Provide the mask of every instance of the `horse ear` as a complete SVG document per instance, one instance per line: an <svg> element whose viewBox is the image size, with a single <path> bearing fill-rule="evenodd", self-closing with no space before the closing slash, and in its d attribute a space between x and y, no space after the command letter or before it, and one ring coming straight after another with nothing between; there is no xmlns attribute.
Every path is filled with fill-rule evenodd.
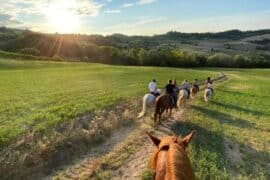
<svg viewBox="0 0 270 180"><path fill-rule="evenodd" d="M182 139L185 149L186 148L190 142L192 138L195 133L195 130L192 130L191 132Z"/></svg>
<svg viewBox="0 0 270 180"><path fill-rule="evenodd" d="M159 145L160 141L161 140L156 137L152 135L148 132L146 132L146 133L152 142L157 146Z"/></svg>

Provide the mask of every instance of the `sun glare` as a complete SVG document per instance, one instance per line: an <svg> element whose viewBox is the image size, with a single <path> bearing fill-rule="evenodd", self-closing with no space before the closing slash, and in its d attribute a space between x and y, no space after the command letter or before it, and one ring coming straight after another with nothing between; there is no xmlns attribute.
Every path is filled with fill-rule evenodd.
<svg viewBox="0 0 270 180"><path fill-rule="evenodd" d="M75 9L77 4L74 0L61 0L57 1L51 2L45 10L45 13L48 19L48 22L51 29L50 31L55 31L61 33L69 33L78 32L79 26L79 19L78 15L75 14L74 9Z"/></svg>

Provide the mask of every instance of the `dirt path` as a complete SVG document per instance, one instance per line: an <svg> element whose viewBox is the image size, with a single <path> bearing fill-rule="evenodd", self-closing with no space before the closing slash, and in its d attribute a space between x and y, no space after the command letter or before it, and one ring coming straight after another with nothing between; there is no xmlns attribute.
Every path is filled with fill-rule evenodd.
<svg viewBox="0 0 270 180"><path fill-rule="evenodd" d="M141 173L146 169L147 169L149 159L155 148L149 141L146 141L136 153L130 156L122 166L122 167L115 171L114 175L113 180L124 179L141 179ZM173 113L172 117L162 124L155 128L155 130L153 133L159 137L165 136L171 134L172 134L171 128L176 121L181 121L182 119L182 113L184 112L178 111L177 111ZM143 137L146 134L142 134Z"/></svg>
<svg viewBox="0 0 270 180"><path fill-rule="evenodd" d="M172 134L172 127L176 122L183 121L184 111L178 110L173 112L172 117L167 119L160 125L153 128L152 124L154 120L148 116L141 119L137 119L134 113L129 118L133 119L134 123L133 126L121 128L103 143L96 147L90 150L88 154L80 158L71 165L63 167L61 171L58 171L47 178L60 179L112 179L116 180L121 179L141 179L141 174L147 168L149 159L155 147L150 143L145 134L145 130L149 130L159 137L161 137ZM216 78L216 82L224 79ZM131 109L134 110L138 112L141 109ZM147 128L141 126L147 126Z"/></svg>
<svg viewBox="0 0 270 180"><path fill-rule="evenodd" d="M110 175L111 179L140 179L142 173L147 167L149 158L154 149L154 147L149 141L146 136L141 127L136 125L135 124L121 128L103 143L102 143L96 147L91 149L89 153L80 158L70 165L62 167L61 169L56 171L45 179L72 179L91 178L95 173L96 169L101 168L106 168L107 165L101 161L102 158L112 152L118 149L129 148L132 144L129 139L135 138L140 139L141 143L138 147L134 147L135 151L136 152L127 154L127 158L123 160L122 164L117 168L112 171ZM178 111L173 113L173 117L169 119L161 125L160 125L155 128L153 133L160 137L167 135L171 133L170 128L175 121L181 119L181 112ZM146 121L152 121L152 118L146 117L142 119L136 119L136 121L142 124ZM132 135L132 133L136 133L136 136ZM129 135L133 138L128 138Z"/></svg>

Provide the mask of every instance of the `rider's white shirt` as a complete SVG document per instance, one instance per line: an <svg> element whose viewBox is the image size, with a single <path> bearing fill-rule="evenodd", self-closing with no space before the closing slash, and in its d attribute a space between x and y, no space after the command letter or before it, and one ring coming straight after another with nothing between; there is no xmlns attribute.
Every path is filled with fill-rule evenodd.
<svg viewBox="0 0 270 180"><path fill-rule="evenodd" d="M157 87L155 82L150 82L149 84L149 88L150 92L156 92L156 89Z"/></svg>
<svg viewBox="0 0 270 180"><path fill-rule="evenodd" d="M208 88L212 88L212 84L208 83L207 86Z"/></svg>

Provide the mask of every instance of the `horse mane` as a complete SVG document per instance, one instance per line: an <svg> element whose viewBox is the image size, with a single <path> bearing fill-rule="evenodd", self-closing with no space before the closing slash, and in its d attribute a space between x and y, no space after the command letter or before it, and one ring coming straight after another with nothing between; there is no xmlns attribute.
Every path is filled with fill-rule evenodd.
<svg viewBox="0 0 270 180"><path fill-rule="evenodd" d="M191 164L189 160L186 152L184 148L182 147L177 143L175 143L175 140L177 140L177 137L173 136L173 137L162 139L158 149L153 153L151 160L151 166L154 171L157 166L158 160L158 155L161 150L167 150L166 169L168 179L177 180L187 180L185 179L191 180L195 179L195 176L191 167Z"/></svg>

